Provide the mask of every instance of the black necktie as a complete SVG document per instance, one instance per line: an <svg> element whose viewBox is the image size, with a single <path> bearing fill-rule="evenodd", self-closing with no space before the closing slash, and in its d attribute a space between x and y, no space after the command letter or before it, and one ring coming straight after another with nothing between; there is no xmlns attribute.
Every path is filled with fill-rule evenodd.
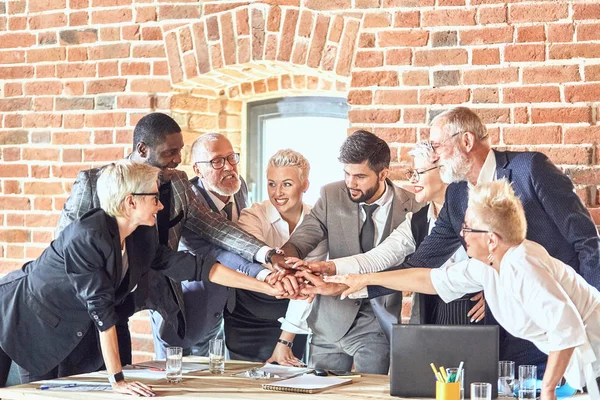
<svg viewBox="0 0 600 400"><path fill-rule="evenodd" d="M160 200L164 207L162 210L158 211L157 216L157 220L159 239L159 243L168 246L170 222L171 188L171 182L169 181L164 183L160 186L159 191Z"/></svg>
<svg viewBox="0 0 600 400"><path fill-rule="evenodd" d="M229 221L232 221L232 212L233 202L228 202L223 209L224 213L225 211L226 216Z"/></svg>
<svg viewBox="0 0 600 400"><path fill-rule="evenodd" d="M376 204L369 205L365 204L362 206L366 215L365 221L362 227L360 235L360 239L361 249L363 253L367 252L374 247L375 233L375 229L374 222L372 216L374 211L380 206Z"/></svg>

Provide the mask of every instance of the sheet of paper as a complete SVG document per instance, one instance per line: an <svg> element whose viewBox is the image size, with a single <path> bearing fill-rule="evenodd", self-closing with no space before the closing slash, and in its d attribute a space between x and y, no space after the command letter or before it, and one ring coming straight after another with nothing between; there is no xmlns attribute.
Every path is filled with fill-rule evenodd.
<svg viewBox="0 0 600 400"><path fill-rule="evenodd" d="M274 378L285 379L304 374L312 371L313 369L309 368L305 368L285 366L270 364L266 364L260 368L256 368L236 374L234 376L258 379L265 379Z"/></svg>
<svg viewBox="0 0 600 400"><path fill-rule="evenodd" d="M165 365L164 361L151 361L129 366L123 367L123 373L127 379L135 379L156 380L165 379L165 370L164 372ZM208 364L190 363L183 362L182 367L182 373L185 374L198 371L208 370L209 368Z"/></svg>
<svg viewBox="0 0 600 400"><path fill-rule="evenodd" d="M312 390L319 390L341 385L350 382L352 379L343 379L328 377L322 377L311 375L302 375L290 379L269 383L270 386L286 388Z"/></svg>
<svg viewBox="0 0 600 400"><path fill-rule="evenodd" d="M42 383L39 388L41 390L47 390L74 391L107 391L112 390L110 384L99 383L95 382L71 381L43 381L46 383Z"/></svg>

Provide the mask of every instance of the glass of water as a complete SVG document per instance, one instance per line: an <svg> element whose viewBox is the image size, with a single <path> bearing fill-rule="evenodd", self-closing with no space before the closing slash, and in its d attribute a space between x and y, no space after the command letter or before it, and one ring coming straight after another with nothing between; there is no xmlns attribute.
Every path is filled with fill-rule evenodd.
<svg viewBox="0 0 600 400"><path fill-rule="evenodd" d="M519 399L535 399L536 397L537 371L537 367L533 365L519 365Z"/></svg>
<svg viewBox="0 0 600 400"><path fill-rule="evenodd" d="M167 382L172 383L178 383L182 381L182 347L167 347L166 360L166 376Z"/></svg>
<svg viewBox="0 0 600 400"><path fill-rule="evenodd" d="M216 338L209 341L209 371L214 374L223 374L224 372L225 359L224 354L224 340Z"/></svg>
<svg viewBox="0 0 600 400"><path fill-rule="evenodd" d="M471 400L491 400L492 396L492 385L489 383L475 382L470 384L470 388L471 396Z"/></svg>
<svg viewBox="0 0 600 400"><path fill-rule="evenodd" d="M514 386L515 372L515 363L512 361L499 361L498 378L498 397L513 397Z"/></svg>

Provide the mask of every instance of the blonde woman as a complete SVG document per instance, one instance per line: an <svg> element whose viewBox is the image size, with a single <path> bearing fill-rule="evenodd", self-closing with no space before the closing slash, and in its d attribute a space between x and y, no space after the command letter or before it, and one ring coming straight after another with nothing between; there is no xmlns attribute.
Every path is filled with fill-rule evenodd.
<svg viewBox="0 0 600 400"><path fill-rule="evenodd" d="M119 356L117 334L115 326L120 316L120 306L129 292L142 299L149 293L148 272L153 268L176 280L204 280L276 295L281 293L267 284L239 274L219 264L210 256L174 252L157 243L156 215L163 207L159 200L157 180L159 169L146 164L123 161L105 167L98 181L97 190L101 208L91 210L69 225L38 258L0 280L0 313L2 320L0 327L0 349L14 361L30 373L42 377L52 371L60 362L65 361L73 367L73 374L99 370L103 365L92 365L71 355L80 347L95 339L97 329L103 359L113 390L122 393L143 396L154 396L152 388L139 382L125 380Z"/></svg>
<svg viewBox="0 0 600 400"><path fill-rule="evenodd" d="M380 285L396 290L411 290L438 295L446 301L451 301L467 293L483 289L490 310L500 324L512 335L530 341L549 356L541 394L542 400L554 400L557 383L564 376L569 384L578 389L586 385L592 399L600 399L596 380L600 373L600 292L585 281L573 268L550 256L542 246L525 238L527 225L522 205L505 179L478 185L470 189L468 207L461 233L466 243L467 252L473 259L447 267L432 270L419 268L362 275L346 275L327 278L330 282L344 283L349 286L343 297L368 285Z"/></svg>
<svg viewBox="0 0 600 400"><path fill-rule="evenodd" d="M305 347L308 330L305 319L310 309L305 301L279 300L249 292L238 291L235 316L225 311L225 333L228 349L240 358L257 361L274 361L286 365L299 365ZM238 221L240 227L272 247L279 247L286 243L293 231L302 223L304 216L310 212L311 207L302 201L304 192L308 189L310 166L306 158L299 153L290 149L277 151L269 160L266 173L268 184L267 188L269 199L243 210ZM327 254L327 243L322 241L309 256L311 260L324 260ZM300 321L293 323L283 320L290 304L290 313L300 316ZM283 322L281 336L279 320ZM302 335L295 338L297 333Z"/></svg>

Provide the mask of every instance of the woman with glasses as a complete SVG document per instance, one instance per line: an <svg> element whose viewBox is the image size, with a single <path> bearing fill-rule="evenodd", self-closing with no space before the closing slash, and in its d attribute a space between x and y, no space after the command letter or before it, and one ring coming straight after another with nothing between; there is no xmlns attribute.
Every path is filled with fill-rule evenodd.
<svg viewBox="0 0 600 400"><path fill-rule="evenodd" d="M306 315L311 309L305 301L297 300L275 299L254 293L244 292L248 298L245 302L238 297L235 319L230 318L225 327L225 335L238 353L242 349L247 349L246 354L252 354L255 361L268 362L276 361L280 364L299 366L305 349L308 330L304 323L289 324L283 317L289 314ZM268 185L267 190L269 199L243 210L238 221L240 227L272 247L278 247L284 245L294 231L302 222L306 214L310 213L312 207L302 202L304 192L308 189L310 166L308 160L298 152L288 149L277 151L269 160L266 173ZM311 260L324 260L327 255L327 242L322 242L306 257Z"/></svg>
<svg viewBox="0 0 600 400"><path fill-rule="evenodd" d="M428 204L413 215L407 214L406 220L391 233L389 237L375 248L365 253L323 262L308 262L308 266L312 271L327 275L378 272L400 264L411 255L433 228L444 202L447 185L442 181L434 150L429 142L420 142L409 153L413 158L413 169L409 169L405 174L413 187L416 201ZM480 293L466 295L462 298L447 304L437 296L422 295L413 297L410 323L457 325L466 325L479 322L483 319L485 308ZM445 264L449 265L467 259L466 251L461 247Z"/></svg>
<svg viewBox="0 0 600 400"><path fill-rule="evenodd" d="M0 280L0 313L2 320L0 327L0 349L21 367L42 380L63 360L73 368L73 374L100 370L104 365L93 365L98 358L82 355L78 348L99 337L100 349L112 388L117 392L143 396L153 396L152 388L141 383L129 381L124 378L119 356L116 326L125 297L131 293L142 300L150 291L148 276L150 269L158 270L174 280L209 280L215 283L277 295L282 293L266 283L241 275L219 264L210 256L174 252L159 244L155 225L157 213L164 207L159 200L157 180L159 170L147 164L122 161L105 167L98 181L97 192L102 207L90 211L64 229L38 259L24 265L21 270L10 273Z"/></svg>
<svg viewBox="0 0 600 400"><path fill-rule="evenodd" d="M368 285L380 285L397 290L412 290L424 293L437 293L446 301L452 301L465 293L483 289L490 310L501 325L512 335L530 341L549 356L544 376L541 396L543 400L555 400L555 388L563 375L572 387L579 388L586 385L592 399L600 399L596 378L600 375L600 292L585 281L573 268L550 256L542 246L525 238L527 225L522 205L508 182L500 180L485 184L479 184L470 190L468 206L462 231L468 254L472 259L461 263L436 269L417 268L372 274L338 276L325 279L350 286L341 296L345 296Z"/></svg>

